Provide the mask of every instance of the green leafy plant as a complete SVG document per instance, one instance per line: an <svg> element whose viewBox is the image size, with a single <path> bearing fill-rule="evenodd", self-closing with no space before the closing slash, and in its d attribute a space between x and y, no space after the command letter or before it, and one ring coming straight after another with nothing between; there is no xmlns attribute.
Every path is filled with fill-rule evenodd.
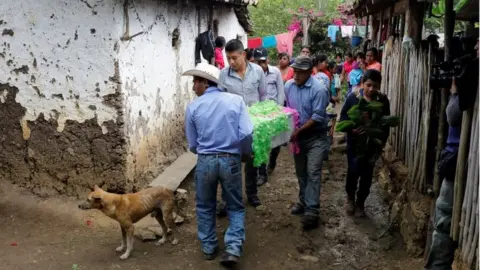
<svg viewBox="0 0 480 270"><path fill-rule="evenodd" d="M363 132L359 134L355 137L355 150L357 157L363 158L367 158L370 163L374 163L381 153L386 139L385 136L385 129L398 126L400 118L396 116L386 116L382 114L383 106L382 102L374 101L368 102L362 97L360 97L359 103L350 108L347 113L349 120L340 121L336 126L336 131L341 132L351 132L355 129L363 128Z"/></svg>

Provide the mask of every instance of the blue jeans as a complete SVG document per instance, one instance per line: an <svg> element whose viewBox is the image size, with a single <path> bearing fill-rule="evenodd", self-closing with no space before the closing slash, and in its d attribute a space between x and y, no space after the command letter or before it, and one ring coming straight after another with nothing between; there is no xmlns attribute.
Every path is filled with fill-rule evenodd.
<svg viewBox="0 0 480 270"><path fill-rule="evenodd" d="M450 230L452 218L454 184L454 182L444 179L441 187L439 196L436 201L434 229L431 246L427 259L425 269L432 270L451 270L454 259L454 253L457 246L450 236Z"/></svg>
<svg viewBox="0 0 480 270"><path fill-rule="evenodd" d="M302 140L299 140L300 153L295 155L294 154L295 167L299 185L299 204L305 207L305 215L319 216L320 210L320 184L325 150L327 147L328 141L326 132L322 132L322 134Z"/></svg>
<svg viewBox="0 0 480 270"><path fill-rule="evenodd" d="M216 202L217 188L219 181L222 189L222 196L227 205L227 212L229 220L229 225L224 238L226 252L236 256L240 256L242 252L242 248L245 237L245 229L244 224L245 214L245 210L242 199L242 183L241 160L240 155L221 154L205 155L199 154L195 171L196 208L198 231L198 237L201 242L202 252L209 254L213 253L218 247L218 241L216 233Z"/></svg>

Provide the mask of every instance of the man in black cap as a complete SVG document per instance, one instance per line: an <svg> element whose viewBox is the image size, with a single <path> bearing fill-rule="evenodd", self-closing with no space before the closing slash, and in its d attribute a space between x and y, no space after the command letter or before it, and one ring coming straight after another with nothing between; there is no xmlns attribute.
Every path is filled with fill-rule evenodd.
<svg viewBox="0 0 480 270"><path fill-rule="evenodd" d="M266 95L266 99L275 101L279 105L283 106L285 99L284 84L282 78L280 70L276 67L269 65L268 60L268 52L265 48L261 47L254 50L254 57L255 61L263 70L265 74ZM264 184L268 181L267 168L266 164L264 164L259 167L259 175L257 179L257 185L260 186ZM281 147L277 147L271 150L268 169L270 173L273 171L276 165L276 161Z"/></svg>
<svg viewBox="0 0 480 270"><path fill-rule="evenodd" d="M299 125L295 131L291 135L290 141L298 144L300 152L294 156L296 173L299 184L299 201L291 210L292 215L304 215L302 221L303 229L308 230L313 229L318 227L318 222L320 203L320 185L323 161L323 157L328 146L327 142L328 124L329 118L326 112L329 100L329 96L328 89L318 80L311 76L313 65L312 60L307 56L298 56L292 66L294 73L294 79L287 82L285 86L285 91L287 106L297 110L299 114Z"/></svg>

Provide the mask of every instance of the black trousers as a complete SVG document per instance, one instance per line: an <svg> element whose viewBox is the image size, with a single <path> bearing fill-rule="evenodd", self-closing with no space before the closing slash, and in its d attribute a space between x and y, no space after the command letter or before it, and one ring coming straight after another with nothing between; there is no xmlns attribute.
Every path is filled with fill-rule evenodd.
<svg viewBox="0 0 480 270"><path fill-rule="evenodd" d="M276 161L278 157L280 152L281 146L279 146L277 147L272 149L270 153L269 164L269 168L274 169L276 166Z"/></svg>
<svg viewBox="0 0 480 270"><path fill-rule="evenodd" d="M252 155L250 155L244 160L245 162L244 172L245 174L245 185L247 198L257 197L257 180L258 172L259 168L255 167L254 166L254 159Z"/></svg>
<svg viewBox="0 0 480 270"><path fill-rule="evenodd" d="M363 204L369 195L372 182L374 168L374 164L371 164L367 159L363 158L358 158L355 154L353 149L349 148L347 151L348 166L346 184L346 192L349 199L353 201L356 199L358 204Z"/></svg>

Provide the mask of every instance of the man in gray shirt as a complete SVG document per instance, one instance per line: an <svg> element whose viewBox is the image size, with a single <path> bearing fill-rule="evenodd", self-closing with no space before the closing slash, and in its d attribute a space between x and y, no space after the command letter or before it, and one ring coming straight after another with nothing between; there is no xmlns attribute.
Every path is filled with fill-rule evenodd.
<svg viewBox="0 0 480 270"><path fill-rule="evenodd" d="M267 97L264 72L261 67L253 63L247 62L246 55L243 44L240 40L233 39L226 44L225 49L228 63L230 67L224 68L221 72L219 78L219 88L227 92L241 96L248 107L258 102L266 100ZM251 155L245 158L245 173L246 177L245 181L246 189L246 193L249 204L256 207L262 204L257 195L257 175L258 169L253 166L253 156ZM222 202L217 210L217 214L220 216L225 216L225 208Z"/></svg>
<svg viewBox="0 0 480 270"><path fill-rule="evenodd" d="M269 65L268 60L268 52L265 48L261 47L254 50L254 57L255 61L263 70L265 74L266 84L266 99L275 101L279 105L283 106L285 101L285 95L284 84L280 70L276 67ZM268 181L267 167L266 164L262 164L259 168L259 175L257 181L257 186L260 186L264 184ZM276 165L276 160L278 156L280 150L280 146L271 150L268 169L269 169L269 173L273 171Z"/></svg>

